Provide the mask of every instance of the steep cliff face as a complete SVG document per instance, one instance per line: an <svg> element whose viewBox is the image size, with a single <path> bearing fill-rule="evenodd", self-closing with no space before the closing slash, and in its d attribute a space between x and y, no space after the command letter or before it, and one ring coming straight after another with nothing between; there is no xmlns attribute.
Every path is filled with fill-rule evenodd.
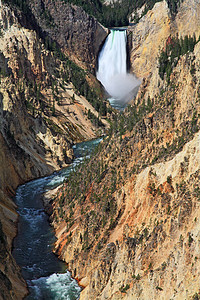
<svg viewBox="0 0 200 300"><path fill-rule="evenodd" d="M54 205L54 213L52 217L58 239L55 249L57 254L68 263L73 275L79 279L81 284L86 287L81 294L81 299L171 299L191 299L199 290L199 248L198 244L199 234L199 172L200 168L199 151L199 115L200 111L199 100L199 70L194 74L190 74L191 62L198 66L200 62L199 50L200 42L195 47L194 54L183 56L174 70L169 85L152 99L153 106L149 114L148 107L131 131L120 137L119 133L103 144L101 152L90 162L88 172L85 166L80 170L84 173L80 178L76 175L69 183L64 185L58 193ZM77 186L74 194L72 186L75 178ZM127 111L127 118L131 117ZM143 106L142 102L138 108ZM62 206L62 217L60 213Z"/></svg>
<svg viewBox="0 0 200 300"><path fill-rule="evenodd" d="M70 58L83 67L87 68L91 71L95 69L97 59L99 50L105 39L109 31L101 25L97 20L90 16L80 7L58 0L54 1L50 0L43 0L41 1L35 0L33 1L28 1L30 7L35 19L41 30L43 38L47 35L61 47L67 54Z"/></svg>
<svg viewBox="0 0 200 300"><path fill-rule="evenodd" d="M199 193L200 189L199 178L200 167L199 152L200 134L199 130L200 122L199 88L200 42L196 44L194 51L182 55L172 67L170 78L160 79L157 56L159 51L153 41L148 51L142 51L144 44L138 42L138 66L136 74L144 78L134 104L126 110L125 115L115 120L113 132L101 145L98 154L75 174L57 192L53 205L52 223L55 228L58 239L55 246L56 253L67 262L72 273L85 288L81 293L81 299L199 299ZM163 41L160 42L162 49L170 33L176 33L175 22L169 26L171 21L167 12L165 27L158 25L157 40L164 33ZM147 73L142 67L149 58L154 44L155 50ZM167 8L165 3L159 3L146 15L154 20L155 11L159 6ZM179 19L183 8L191 2L184 1L177 15ZM153 33L148 39L154 41ZM149 28L151 33L151 23L149 18ZM194 34L191 28L187 33Z"/></svg>
<svg viewBox="0 0 200 300"><path fill-rule="evenodd" d="M0 92L0 218L0 294L2 299L22 299L27 292L25 283L11 254L12 241L16 233L16 225L17 217L16 208L11 199L18 185L37 177L49 174L53 171L66 166L72 161L73 153L71 147L73 143L101 135L108 126L107 122L101 118L94 108L75 88L70 80L71 65L66 66L64 61L47 49L35 31L21 26L18 20L20 13L8 6L0 3L0 19L2 26L0 37L0 75L1 81Z"/></svg>
<svg viewBox="0 0 200 300"><path fill-rule="evenodd" d="M185 0L180 3L175 19L171 14L166 1L159 2L154 5L153 9L149 11L140 21L139 23L128 28L130 50L130 55L132 71L139 77L142 78L147 77L155 71L157 59L160 51L165 45L166 40L170 35L174 36L178 33L178 36L193 35L194 33L198 39L200 32L199 28L200 16L200 11L199 2L195 0Z"/></svg>
<svg viewBox="0 0 200 300"><path fill-rule="evenodd" d="M170 12L166 2L164 1L155 4L154 8L147 13L140 21L138 24L128 28L128 33L131 47L130 52L131 67L134 72L138 77L142 78L147 76L154 70L157 57L160 50L159 49L163 47L165 42L167 38L171 32L171 27Z"/></svg>
<svg viewBox="0 0 200 300"><path fill-rule="evenodd" d="M0 163L1 167L0 178L0 243L0 297L2 299L21 299L27 294L26 284L24 280L21 275L20 270L16 263L11 254L12 241L16 234L16 226L17 218L16 207L11 198L14 194L14 189L20 182L19 174L18 174L13 165L13 160L11 155L10 157L10 151L1 133L0 135Z"/></svg>
<svg viewBox="0 0 200 300"><path fill-rule="evenodd" d="M6 70L2 70L1 97L1 131L8 144L16 143L18 147L30 157L39 163L33 163L37 168L41 168L41 172L37 172L37 176L46 174L48 169L49 171L62 166L69 162L72 157L72 153L67 152L70 148L70 143L82 140L86 138L95 136L95 127L91 123L84 115L85 110L91 109L95 114L95 111L87 101L83 97L79 97L74 91L72 85L61 80L60 73L63 69L62 62L55 58L52 53L46 50L39 40L35 32L20 27L15 16L7 7L2 7L1 13L3 24L3 35L1 39L2 63ZM48 160L49 167L45 165ZM28 173L25 177L31 177ZM83 128L86 127L88 131Z"/></svg>

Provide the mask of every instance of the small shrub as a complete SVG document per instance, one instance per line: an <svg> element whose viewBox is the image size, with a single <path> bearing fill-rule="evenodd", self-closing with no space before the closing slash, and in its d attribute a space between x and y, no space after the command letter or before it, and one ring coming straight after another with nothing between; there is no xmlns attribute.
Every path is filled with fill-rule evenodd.
<svg viewBox="0 0 200 300"><path fill-rule="evenodd" d="M198 293L195 293L192 298L192 300L200 300L200 297Z"/></svg>
<svg viewBox="0 0 200 300"><path fill-rule="evenodd" d="M172 182L172 176L170 174L167 178L167 183L171 184Z"/></svg>
<svg viewBox="0 0 200 300"><path fill-rule="evenodd" d="M162 267L162 271L164 271L167 265L166 261L165 263L164 261L161 266Z"/></svg>
<svg viewBox="0 0 200 300"><path fill-rule="evenodd" d="M126 286L122 285L120 289L121 293L126 293L126 292L130 287L129 283L128 285L127 283Z"/></svg>
<svg viewBox="0 0 200 300"><path fill-rule="evenodd" d="M194 240L190 234L189 235L188 242L189 246L189 248Z"/></svg>
<svg viewBox="0 0 200 300"><path fill-rule="evenodd" d="M136 276L136 280L140 280L141 276L139 274Z"/></svg>
<svg viewBox="0 0 200 300"><path fill-rule="evenodd" d="M157 286L156 285L156 289L162 291L163 289L161 287Z"/></svg>

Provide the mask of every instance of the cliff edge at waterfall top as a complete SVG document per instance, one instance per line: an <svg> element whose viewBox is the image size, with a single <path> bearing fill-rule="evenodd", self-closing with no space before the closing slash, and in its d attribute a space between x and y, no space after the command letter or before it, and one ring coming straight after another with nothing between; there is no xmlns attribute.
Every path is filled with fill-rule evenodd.
<svg viewBox="0 0 200 300"><path fill-rule="evenodd" d="M127 39L126 30L118 29L111 29L111 31L107 38L105 43L99 55L98 61L98 65L97 78L102 84L109 95L116 100L127 102L131 100L134 95L134 91L137 86L139 86L140 82L133 74L128 74L127 69L127 52L126 45Z"/></svg>

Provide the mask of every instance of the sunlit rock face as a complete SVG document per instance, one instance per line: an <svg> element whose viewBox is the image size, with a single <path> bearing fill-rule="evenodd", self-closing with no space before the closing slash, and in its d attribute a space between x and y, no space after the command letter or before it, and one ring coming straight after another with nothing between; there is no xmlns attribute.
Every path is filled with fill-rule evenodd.
<svg viewBox="0 0 200 300"><path fill-rule="evenodd" d="M191 35L195 34L198 39L200 32L199 21L200 23L200 5L198 0L185 0L180 3L176 16L172 17L171 13L166 1L157 2L154 6L152 10L148 11L146 15L142 17L138 24L133 26L129 26L127 31L130 56L131 69L133 70L137 77L142 78L147 77L153 73L156 67L156 63L161 49L165 46L166 39L171 35L173 36L177 34L179 36Z"/></svg>

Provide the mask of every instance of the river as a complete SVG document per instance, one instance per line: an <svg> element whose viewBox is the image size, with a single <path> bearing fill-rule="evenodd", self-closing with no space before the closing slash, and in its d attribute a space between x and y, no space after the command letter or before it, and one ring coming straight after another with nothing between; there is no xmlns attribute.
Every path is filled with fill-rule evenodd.
<svg viewBox="0 0 200 300"><path fill-rule="evenodd" d="M13 255L22 270L22 274L28 285L30 293L25 299L65 300L74 300L79 298L81 289L75 279L72 279L70 274L66 268L66 264L58 259L56 255L54 255L52 251L55 240L54 231L50 226L48 221L48 217L44 210L42 199L43 193L60 185L74 168L83 160L85 156L89 156L94 149L102 139L93 140L77 144L73 147L74 149L75 158L72 164L68 167L47 177L37 179L20 186L17 190L15 200L18 207L19 218L18 229L18 234L14 241Z"/></svg>
<svg viewBox="0 0 200 300"><path fill-rule="evenodd" d="M18 207L19 218L18 229L18 234L14 241L14 247L13 254L18 264L22 269L22 276L26 279L30 293L26 299L49 300L74 300L79 298L81 289L76 281L72 279L70 274L66 269L66 265L55 256L52 251L55 240L53 229L49 226L48 217L44 210L42 199L43 193L60 185L74 168L76 166L81 163L85 155L89 155L101 139L98 139L81 143L74 146L75 161L67 168L50 176L38 179L25 184L19 187L16 194L15 201ZM97 77L102 83L110 96L108 99L113 107L121 111L124 109L137 90L139 82L134 76L127 73L126 50L126 31L112 29L99 56L99 68L97 73Z"/></svg>

